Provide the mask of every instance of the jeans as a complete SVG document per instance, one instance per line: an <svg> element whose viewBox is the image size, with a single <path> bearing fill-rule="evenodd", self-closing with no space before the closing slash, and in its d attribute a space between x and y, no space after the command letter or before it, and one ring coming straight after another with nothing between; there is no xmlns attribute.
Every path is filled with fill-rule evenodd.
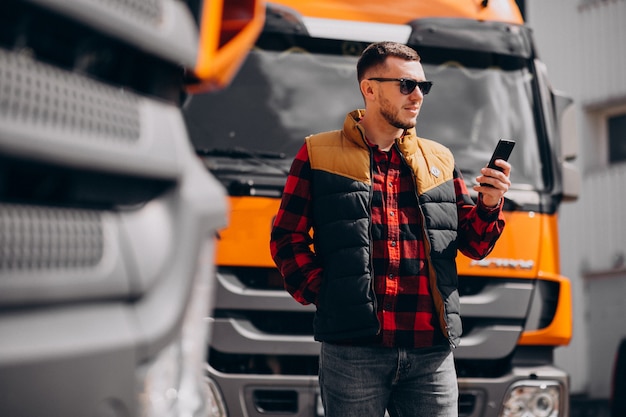
<svg viewBox="0 0 626 417"><path fill-rule="evenodd" d="M319 376L322 399L325 411L325 417L383 417L386 409L392 417L458 417L458 389L456 373L452 351L448 346L414 349L335 345L328 343L322 343Z"/></svg>

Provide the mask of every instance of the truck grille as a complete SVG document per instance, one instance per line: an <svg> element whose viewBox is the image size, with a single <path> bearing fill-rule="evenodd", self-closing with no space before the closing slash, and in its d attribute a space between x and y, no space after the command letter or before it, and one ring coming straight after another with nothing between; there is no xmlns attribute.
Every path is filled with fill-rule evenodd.
<svg viewBox="0 0 626 417"><path fill-rule="evenodd" d="M158 24L162 21L163 7L163 0L108 0L109 9L123 15L130 17L139 21L147 22L154 25ZM90 0L95 3L95 0ZM96 1L101 3L101 0Z"/></svg>
<svg viewBox="0 0 626 417"><path fill-rule="evenodd" d="M215 369L223 373L230 374L278 375L303 375L316 376L318 373L318 356L291 355L247 354L234 354L226 353L211 349L209 353L209 364Z"/></svg>
<svg viewBox="0 0 626 417"><path fill-rule="evenodd" d="M77 76L75 82L84 83L84 78L89 78L124 89L180 103L180 90L174 86L181 85L183 74L180 64L195 65L197 40L186 24L193 24L192 17L188 13L187 6L176 0L50 0L25 1L17 0L2 0L0 4L0 46L9 51L17 51L31 60L45 62L71 72L83 75L83 79ZM87 84L84 90L73 88L67 99L80 99L80 104L86 104L85 110L78 105L75 112L71 112L61 105L47 111L62 112L72 120L82 120L86 123L93 123L95 115L85 111L109 102L102 100L102 91L94 91L93 86ZM61 88L67 88L69 81L48 68L44 76L49 77ZM135 113L124 114L125 107L118 107L114 115L120 118L121 127L127 128L128 119ZM27 72L11 79L11 83L21 86L20 77L26 81L33 70L26 67ZM33 90L32 99L46 92L46 83L39 86L43 91ZM84 97L94 98L89 103ZM42 100L40 105L47 104Z"/></svg>
<svg viewBox="0 0 626 417"><path fill-rule="evenodd" d="M459 395L459 417L468 417L473 415L476 407L477 398L475 394L471 393L465 393L461 392Z"/></svg>
<svg viewBox="0 0 626 417"><path fill-rule="evenodd" d="M212 367L226 373L278 374L283 375L316 375L319 344L313 340L313 319L315 308L311 306L300 306L283 290L282 280L274 268L220 267L218 271L218 292L214 317L214 334L209 361ZM455 353L458 373L460 377L499 377L510 371L512 354L523 326L534 285L531 280L519 280L465 276L460 278L461 285L460 292L463 311L464 339Z"/></svg>
<svg viewBox="0 0 626 417"><path fill-rule="evenodd" d="M254 390L253 397L254 405L258 412L263 413L288 413L292 414L297 412L298 408L298 394L296 391L282 390Z"/></svg>
<svg viewBox="0 0 626 417"><path fill-rule="evenodd" d="M0 204L0 271L19 270L32 270L94 267L101 261L104 249L104 237L101 219L99 213L94 211L4 204Z"/></svg>
<svg viewBox="0 0 626 417"><path fill-rule="evenodd" d="M36 61L27 56L0 49L0 90L2 94L0 101L0 119L6 122L25 124L67 133L73 136L85 138L95 137L122 142L136 142L140 135L139 111L137 100L133 95L121 94L115 89L69 72L63 71Z"/></svg>

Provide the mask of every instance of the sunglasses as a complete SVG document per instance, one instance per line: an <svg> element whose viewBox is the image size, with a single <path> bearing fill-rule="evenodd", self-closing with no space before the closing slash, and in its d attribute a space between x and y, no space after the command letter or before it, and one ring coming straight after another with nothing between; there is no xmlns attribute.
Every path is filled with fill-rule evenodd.
<svg viewBox="0 0 626 417"><path fill-rule="evenodd" d="M395 81L400 83L400 92L404 95L410 95L417 86L423 95L428 94L432 86L432 81L417 81L412 79L400 78L370 78L367 80L382 82L390 82Z"/></svg>

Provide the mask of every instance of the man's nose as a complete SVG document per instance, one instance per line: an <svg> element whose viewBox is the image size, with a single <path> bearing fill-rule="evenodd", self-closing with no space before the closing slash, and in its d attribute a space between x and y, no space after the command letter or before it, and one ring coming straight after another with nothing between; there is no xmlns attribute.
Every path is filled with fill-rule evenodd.
<svg viewBox="0 0 626 417"><path fill-rule="evenodd" d="M423 94L418 86L416 86L416 88L411 92L410 97L413 98L418 98L419 100L423 100L424 96L424 94Z"/></svg>

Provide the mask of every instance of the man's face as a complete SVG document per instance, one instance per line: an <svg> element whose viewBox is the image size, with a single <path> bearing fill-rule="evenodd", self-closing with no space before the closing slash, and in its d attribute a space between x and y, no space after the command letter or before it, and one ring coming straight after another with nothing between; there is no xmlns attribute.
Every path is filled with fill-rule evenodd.
<svg viewBox="0 0 626 417"><path fill-rule="evenodd" d="M384 82L374 82L379 84L376 89L377 95L378 110L383 118L392 126L399 129L409 129L415 127L417 117L419 113L424 97L418 86L408 94L402 94L399 81L386 81ZM394 57L389 57L386 61L386 66L376 73L376 77L383 78L398 78L409 79L417 81L422 81L426 80L421 63L416 61L406 61L402 59Z"/></svg>

